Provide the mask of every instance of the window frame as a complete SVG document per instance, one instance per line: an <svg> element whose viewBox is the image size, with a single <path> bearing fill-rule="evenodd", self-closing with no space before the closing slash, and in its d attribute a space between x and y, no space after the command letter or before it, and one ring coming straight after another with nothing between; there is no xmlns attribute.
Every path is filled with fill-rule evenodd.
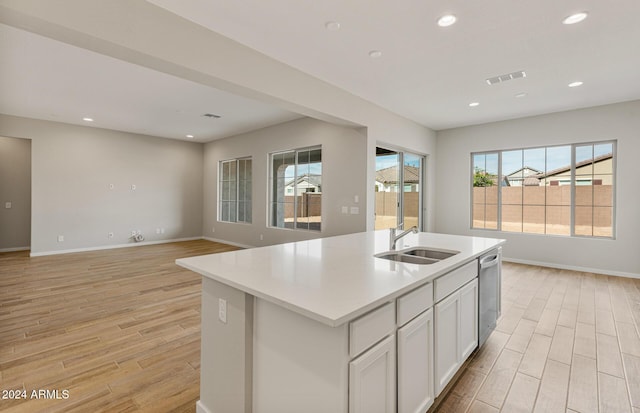
<svg viewBox="0 0 640 413"><path fill-rule="evenodd" d="M323 217L323 210L322 205L324 197L323 192L324 168L322 167L323 161L323 149L321 144L270 152L268 155L268 171L267 178L268 184L267 199L268 203L267 214L267 227L280 230L300 231L318 233L324 232ZM299 153L312 151L315 150L320 150L320 161L321 169L320 178L321 188L320 192L312 192L320 195L320 229L304 228L298 227L298 199L295 188L298 175L298 165ZM293 227L289 228L284 226L278 226L273 224L274 214L274 204L279 203L274 200L273 168L273 162L274 156L293 152L295 161L291 164L294 168L294 173L293 180L294 184L293 195L294 200L293 205L294 216ZM286 196L286 192L282 194Z"/></svg>
<svg viewBox="0 0 640 413"><path fill-rule="evenodd" d="M492 231L519 234L550 236L595 239L616 239L617 191L617 139L611 139L586 142L572 143L493 150L470 152L470 203L469 226L470 230ZM508 231L502 229L502 211L503 207L502 198L502 181L504 177L502 169L502 154L505 152L530 150L545 149L545 166L547 162L547 148L570 147L570 202L569 206L570 216L570 235L531 232L519 231ZM595 146L604 144L612 144L612 168L611 177L612 181L611 202L611 236L591 235L576 234L575 227L576 191L577 183L580 179L576 177L576 148L584 146ZM497 173L498 179L497 222L497 228L475 228L473 216L474 210L474 156L479 155L491 155L498 156L498 169ZM548 206L545 201L545 211ZM486 209L486 200L484 204Z"/></svg>
<svg viewBox="0 0 640 413"><path fill-rule="evenodd" d="M250 156L220 160L218 163L218 177L217 206L217 220L220 222L235 224L252 224L253 213L252 209L253 205L253 163L251 155ZM236 163L235 180L236 183L235 196L233 200L225 201L222 195L224 178L223 170L224 164L234 162ZM247 191L245 194L244 198L240 200L240 161L250 161L251 167L249 179L244 178L243 182L250 182L251 186L247 197ZM235 202L235 220L223 219L223 202ZM245 204L245 218L244 220L239 220L239 210L241 201ZM249 220L246 219L247 215L249 216ZM250 210L249 214L246 212Z"/></svg>

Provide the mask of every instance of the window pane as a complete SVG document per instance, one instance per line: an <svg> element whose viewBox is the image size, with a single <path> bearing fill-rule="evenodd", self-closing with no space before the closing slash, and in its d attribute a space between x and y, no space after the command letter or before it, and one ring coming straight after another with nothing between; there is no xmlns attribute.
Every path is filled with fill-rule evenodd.
<svg viewBox="0 0 640 413"><path fill-rule="evenodd" d="M522 205L505 205L503 204L501 209L502 221L502 230L510 232L522 232Z"/></svg>
<svg viewBox="0 0 640 413"><path fill-rule="evenodd" d="M486 204L485 213L485 228L490 229L498 229L498 207L497 203L495 204Z"/></svg>
<svg viewBox="0 0 640 413"><path fill-rule="evenodd" d="M582 182L582 184L579 180L576 184L575 193L575 204L582 206L593 206L593 188L590 184L590 182Z"/></svg>
<svg viewBox="0 0 640 413"><path fill-rule="evenodd" d="M472 217L473 221L472 224L472 228L479 228L481 229L485 228L485 203L476 204L475 202L472 206ZM483 188L474 188L474 194L476 189L485 189Z"/></svg>
<svg viewBox="0 0 640 413"><path fill-rule="evenodd" d="M245 216L245 202L241 201L239 201L237 205L237 215L238 213L237 220L239 222L245 222L246 217Z"/></svg>
<svg viewBox="0 0 640 413"><path fill-rule="evenodd" d="M506 186L517 187L522 186L523 176L523 150L517 150L515 151L507 151L502 153L502 161L503 185Z"/></svg>
<svg viewBox="0 0 640 413"><path fill-rule="evenodd" d="M575 218L575 234L580 235L593 236L593 207L576 206L574 210Z"/></svg>
<svg viewBox="0 0 640 413"><path fill-rule="evenodd" d="M593 145L586 145L584 146L578 146L575 148L576 156L575 175L593 175Z"/></svg>
<svg viewBox="0 0 640 413"><path fill-rule="evenodd" d="M530 233L535 233L544 234L545 230L545 206L529 206L525 205L523 208L523 232Z"/></svg>
<svg viewBox="0 0 640 413"><path fill-rule="evenodd" d="M613 235L613 229L612 225L613 219L613 207L594 207L593 210L593 236L612 237Z"/></svg>
<svg viewBox="0 0 640 413"><path fill-rule="evenodd" d="M564 235L571 235L570 226L571 217L570 216L571 210L569 206L546 206L546 228L545 230L547 234Z"/></svg>
<svg viewBox="0 0 640 413"><path fill-rule="evenodd" d="M224 221L229 221L229 203L227 202L222 202L221 205L221 220Z"/></svg>

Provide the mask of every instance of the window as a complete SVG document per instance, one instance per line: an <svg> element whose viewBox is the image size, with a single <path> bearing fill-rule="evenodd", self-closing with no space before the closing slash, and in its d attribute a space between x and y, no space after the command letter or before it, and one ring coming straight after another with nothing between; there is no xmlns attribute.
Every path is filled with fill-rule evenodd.
<svg viewBox="0 0 640 413"><path fill-rule="evenodd" d="M317 231L321 231L322 181L322 154L321 147L313 147L271 154L269 175L270 189L270 225L274 227Z"/></svg>
<svg viewBox="0 0 640 413"><path fill-rule="evenodd" d="M252 162L251 157L231 160L221 161L219 165L219 221L248 223L252 223Z"/></svg>
<svg viewBox="0 0 640 413"><path fill-rule="evenodd" d="M472 186L471 227L475 229L491 229L512 232L597 237L614 237L615 141L476 153L472 153Z"/></svg>

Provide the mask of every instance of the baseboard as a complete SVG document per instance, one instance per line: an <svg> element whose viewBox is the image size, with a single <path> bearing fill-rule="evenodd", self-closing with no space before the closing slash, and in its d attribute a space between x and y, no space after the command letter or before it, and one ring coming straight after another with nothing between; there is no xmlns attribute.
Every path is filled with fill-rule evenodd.
<svg viewBox="0 0 640 413"><path fill-rule="evenodd" d="M196 403L196 413L210 413L212 412L208 409L206 407L202 402L203 401L199 400Z"/></svg>
<svg viewBox="0 0 640 413"><path fill-rule="evenodd" d="M543 262L504 257L501 259L506 262L507 262L553 268L593 273L607 275L617 276L640 279L640 274L636 274L627 272L606 270L602 269L582 267L552 263Z"/></svg>
<svg viewBox="0 0 640 413"><path fill-rule="evenodd" d="M205 237L201 238L204 239L208 241L222 243L247 249L255 248L255 246L253 246L245 244L238 243L226 240L207 237Z"/></svg>
<svg viewBox="0 0 640 413"><path fill-rule="evenodd" d="M10 252L25 251L30 250L30 247L28 246L24 247L18 247L6 248L0 249L0 253L5 252Z"/></svg>
<svg viewBox="0 0 640 413"><path fill-rule="evenodd" d="M204 237L199 236L197 237L193 237L152 241L148 241L133 243L102 246L90 247L73 249L50 251L31 253L30 256L32 257L54 255L71 253L95 251L113 249L135 247L152 245L187 241L200 240Z"/></svg>

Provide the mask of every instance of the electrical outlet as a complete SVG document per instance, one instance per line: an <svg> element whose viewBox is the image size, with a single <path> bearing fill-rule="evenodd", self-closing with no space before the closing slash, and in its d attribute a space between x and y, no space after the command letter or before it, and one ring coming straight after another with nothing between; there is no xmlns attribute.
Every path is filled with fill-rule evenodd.
<svg viewBox="0 0 640 413"><path fill-rule="evenodd" d="M220 321L226 324L227 322L227 301L221 298L219 300L219 312L218 316Z"/></svg>
<svg viewBox="0 0 640 413"><path fill-rule="evenodd" d="M342 214L348 214L349 210L347 206L342 206L341 209Z"/></svg>
<svg viewBox="0 0 640 413"><path fill-rule="evenodd" d="M160 228L156 228L156 234L160 234L161 232Z"/></svg>
<svg viewBox="0 0 640 413"><path fill-rule="evenodd" d="M114 237L114 233L113 232L109 232L108 234L108 238L110 239Z"/></svg>
<svg viewBox="0 0 640 413"><path fill-rule="evenodd" d="M260 239L261 241L264 240L264 235L262 234L260 234Z"/></svg>
<svg viewBox="0 0 640 413"><path fill-rule="evenodd" d="M57 240L59 242L64 242L64 236L62 235L58 235Z"/></svg>
<svg viewBox="0 0 640 413"><path fill-rule="evenodd" d="M165 228L161 227L160 229L160 233L163 234L165 233Z"/></svg>
<svg viewBox="0 0 640 413"><path fill-rule="evenodd" d="M359 207L350 207L350 214L359 214Z"/></svg>
<svg viewBox="0 0 640 413"><path fill-rule="evenodd" d="M214 233L215 233L215 227L212 227L211 232Z"/></svg>
<svg viewBox="0 0 640 413"><path fill-rule="evenodd" d="M12 207L12 202L5 202L5 208L7 209L11 209Z"/></svg>

